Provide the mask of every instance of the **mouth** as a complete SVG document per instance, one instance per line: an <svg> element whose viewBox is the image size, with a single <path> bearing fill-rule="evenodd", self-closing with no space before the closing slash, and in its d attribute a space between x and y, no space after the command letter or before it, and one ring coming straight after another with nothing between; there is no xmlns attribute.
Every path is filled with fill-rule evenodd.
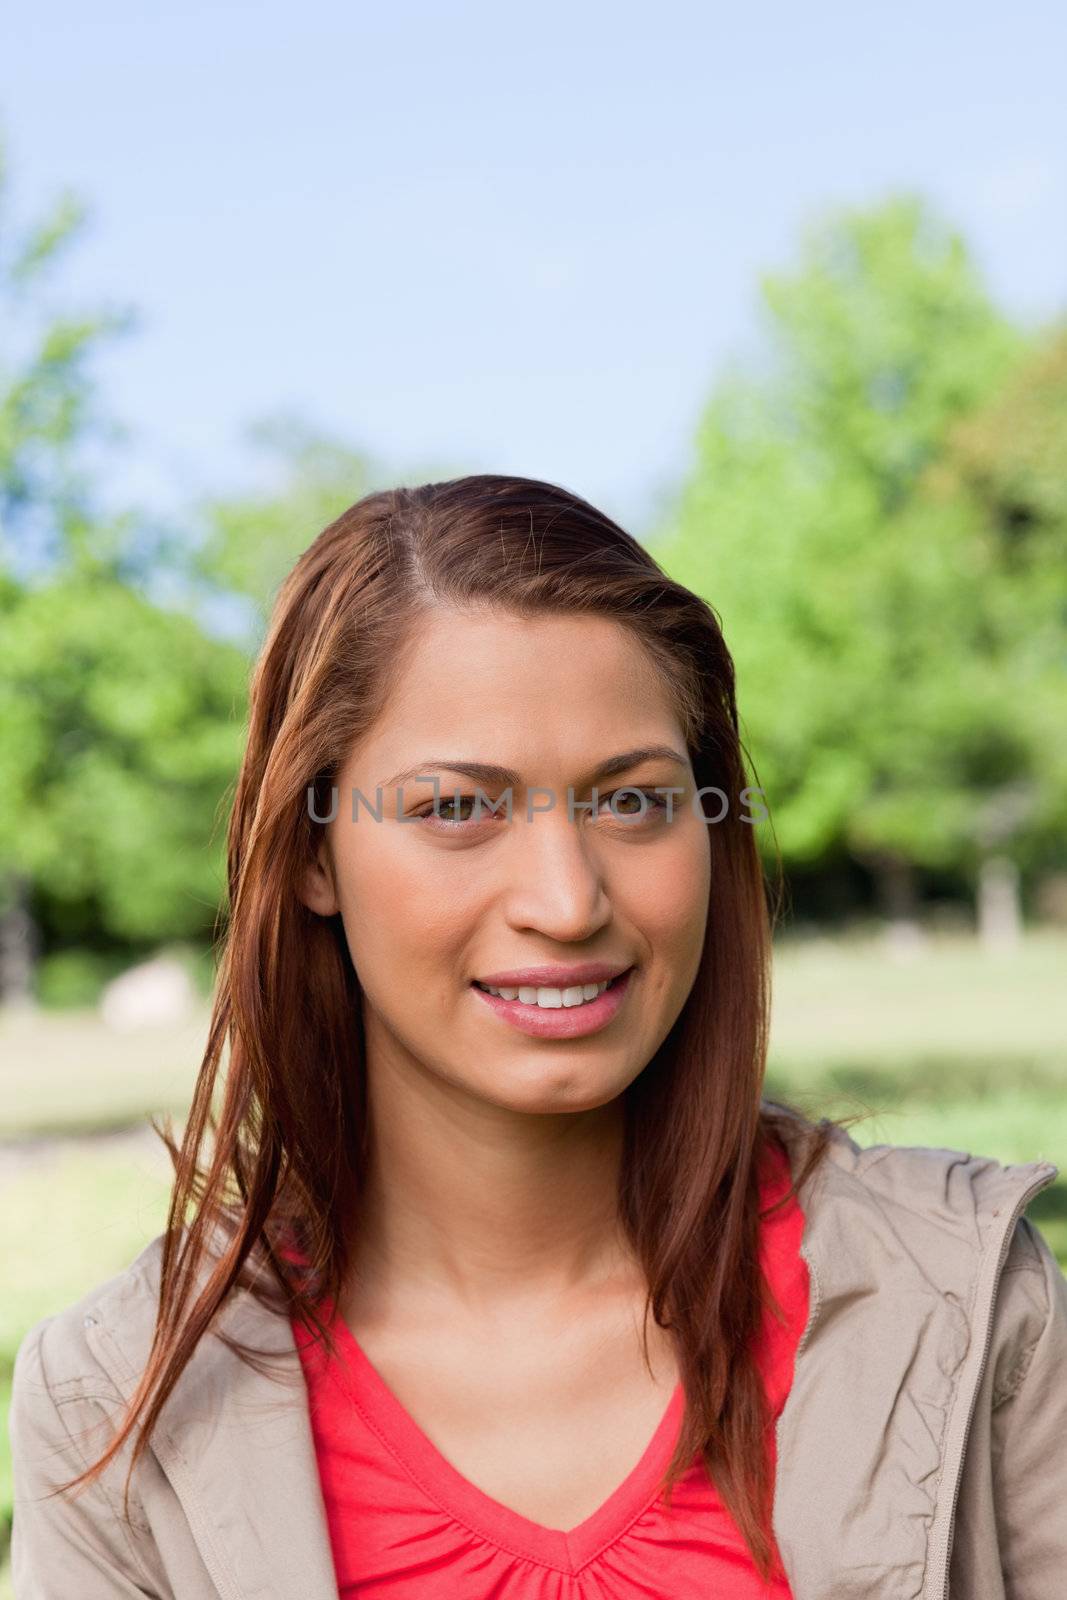
<svg viewBox="0 0 1067 1600"><path fill-rule="evenodd" d="M498 1021L532 1038L547 1040L567 1040L597 1033L608 1026L626 1004L636 969L633 965L610 980L567 987L501 986L502 992L493 992L493 988L476 979L469 986L478 997L477 1005L488 1007Z"/></svg>
<svg viewBox="0 0 1067 1600"><path fill-rule="evenodd" d="M633 967L628 967L611 979L600 982L568 985L509 985L494 986L473 979L472 986L484 993L534 1009L550 1010L581 1008L594 1002L603 994L624 984Z"/></svg>

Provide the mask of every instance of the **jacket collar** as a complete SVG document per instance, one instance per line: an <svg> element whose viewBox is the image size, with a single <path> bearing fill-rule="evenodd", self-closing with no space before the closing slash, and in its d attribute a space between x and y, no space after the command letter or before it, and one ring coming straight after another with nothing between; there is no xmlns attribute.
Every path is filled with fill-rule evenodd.
<svg viewBox="0 0 1067 1600"><path fill-rule="evenodd" d="M889 1146L862 1148L834 1129L828 1156L799 1195L805 1216L801 1253L811 1275L809 1320L798 1350L792 1387L779 1421L774 1527L794 1592L808 1600L864 1600L882 1593L944 1600L954 1511L968 1423L987 1353L997 1283L1015 1220L1034 1195L1058 1174L1049 1162L1007 1167L955 1151ZM336 1581L300 1362L289 1324L241 1289L220 1312L217 1330L268 1355L270 1376L251 1369L219 1338L203 1338L162 1411L150 1446L176 1493L211 1580L224 1600L265 1600L280 1593L312 1600L337 1600ZM86 1335L97 1358L128 1401L146 1364L154 1333L162 1237L102 1292ZM803 1154L804 1139L785 1127L794 1172Z"/></svg>

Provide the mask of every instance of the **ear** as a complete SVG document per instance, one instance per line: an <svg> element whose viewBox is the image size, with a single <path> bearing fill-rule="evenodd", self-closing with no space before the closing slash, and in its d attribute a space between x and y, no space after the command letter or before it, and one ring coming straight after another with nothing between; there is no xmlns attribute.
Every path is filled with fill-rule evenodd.
<svg viewBox="0 0 1067 1600"><path fill-rule="evenodd" d="M305 870L303 877L297 886L296 893L301 902L311 910L324 917L336 914L340 908L333 872L325 837L319 840L315 859Z"/></svg>

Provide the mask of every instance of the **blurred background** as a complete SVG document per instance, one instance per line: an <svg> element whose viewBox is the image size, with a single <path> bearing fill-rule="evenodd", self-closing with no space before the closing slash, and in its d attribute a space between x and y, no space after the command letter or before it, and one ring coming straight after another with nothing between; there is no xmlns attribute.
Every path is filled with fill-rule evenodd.
<svg viewBox="0 0 1067 1600"><path fill-rule="evenodd" d="M770 870L779 851L789 892L778 936L769 1087L819 1112L866 1110L857 1140L946 1145L1014 1162L1051 1159L1065 1171L1029 1212L1067 1264L1067 105L1062 88L1067 12L1049 3L770 7L542 3L533 15L477 4L141 6L41 0L7 20L0 83L0 1402L23 1331L123 1266L164 1226L169 1163L146 1117L170 1109L179 1130L205 1043L228 809L243 743L248 676L279 579L327 521L370 489L478 471L511 471L562 483L602 506L716 607L737 665L745 742L774 822L757 830ZM0 1565L11 1520L6 1438L0 1448Z"/></svg>

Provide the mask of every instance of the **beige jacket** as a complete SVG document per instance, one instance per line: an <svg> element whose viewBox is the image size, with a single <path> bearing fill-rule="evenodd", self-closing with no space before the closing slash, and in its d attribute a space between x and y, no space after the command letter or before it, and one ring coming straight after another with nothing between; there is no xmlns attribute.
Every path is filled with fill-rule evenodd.
<svg viewBox="0 0 1067 1600"><path fill-rule="evenodd" d="M1060 1600L1067 1598L1067 1284L1042 1236L1020 1213L1059 1170L1047 1162L1011 1166L949 1150L884 1145L864 1149L836 1132L829 1157L801 1192L811 1292L809 1321L798 1350L793 1384L779 1423L774 1525L795 1600ZM299 1361L288 1324L241 1291L226 1306L220 1326L239 1339L284 1352L286 1386L245 1366L213 1334L203 1339L164 1410L164 1423L133 1476L132 1527L118 1518L128 1454L119 1456L103 1483L77 1497L42 1498L51 1483L74 1475L107 1440L106 1419L132 1391L152 1341L160 1255L157 1238L127 1268L67 1309L32 1326L18 1350L11 1417L16 1495L13 1531L15 1600L102 1600L120 1596L198 1600L336 1600L337 1592ZM789 1135L794 1171L801 1153L799 1136Z"/></svg>

